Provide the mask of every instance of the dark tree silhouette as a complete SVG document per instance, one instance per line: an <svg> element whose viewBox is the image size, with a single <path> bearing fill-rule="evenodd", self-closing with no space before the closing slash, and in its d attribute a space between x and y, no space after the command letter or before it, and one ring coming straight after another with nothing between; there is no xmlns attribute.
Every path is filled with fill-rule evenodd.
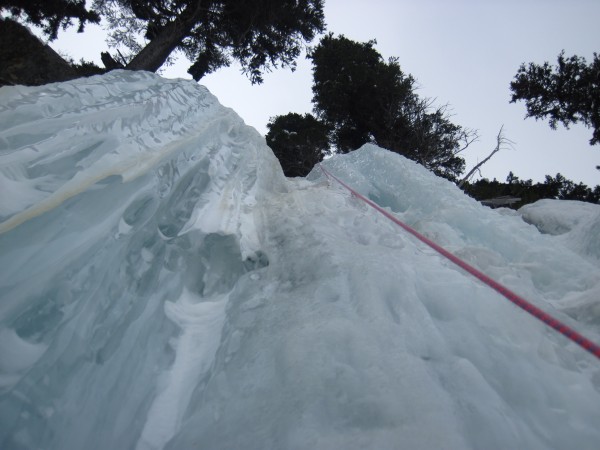
<svg viewBox="0 0 600 450"><path fill-rule="evenodd" d="M188 71L196 81L221 67L229 65L232 60L237 60L253 83L261 83L263 71L280 66L293 68L304 44L324 30L323 0L246 0L95 0L94 5L107 19L113 31L113 45L121 45L133 52L123 61L126 69L157 71L175 50L182 51L193 63ZM132 35L132 30L141 32L148 43L140 44Z"/></svg>
<svg viewBox="0 0 600 450"><path fill-rule="evenodd" d="M556 129L557 123L562 123L567 129L570 124L581 123L593 130L591 145L600 143L600 59L595 52L592 64L587 65L585 58L576 56L566 57L562 51L557 58L557 65L553 67L547 62L542 65L530 63L526 66L522 64L510 86L512 93L511 103L521 100L525 101L527 109L527 117L533 117L537 119L549 119L549 124L552 129Z"/></svg>
<svg viewBox="0 0 600 450"><path fill-rule="evenodd" d="M65 29L73 24L73 18L79 22L78 31L83 31L86 22L98 23L101 19L96 12L86 9L85 0L0 0L0 12L7 12L16 19L22 19L27 23L41 27L44 33L52 40L56 39L59 28Z"/></svg>
<svg viewBox="0 0 600 450"><path fill-rule="evenodd" d="M322 39L309 55L313 62L313 105L318 117L332 129L332 142L339 152L352 151L368 141L403 155L418 162L441 176L454 180L464 171L464 159L457 155L476 139L476 133L453 124L446 113L446 107L432 108L432 100L419 98L415 91L415 81L412 75L403 73L396 57L385 61L374 47L375 41L361 43L350 40L343 36L335 37L331 33Z"/></svg>
<svg viewBox="0 0 600 450"><path fill-rule="evenodd" d="M285 175L289 177L306 176L316 164L320 162L329 149L329 128L310 114L301 115L294 113L272 118L267 125L269 131L266 137L267 143L279 160Z"/></svg>
<svg viewBox="0 0 600 450"><path fill-rule="evenodd" d="M522 180L510 171L504 184L495 179L491 181L484 178L472 183L466 183L462 186L466 193L478 200L491 199L504 196L517 197L521 200L506 206L510 208L517 209L526 204L535 202L542 199L577 200L596 204L600 203L600 185L591 188L581 182L577 184L559 173L554 176L546 175L543 183L534 183L530 180Z"/></svg>

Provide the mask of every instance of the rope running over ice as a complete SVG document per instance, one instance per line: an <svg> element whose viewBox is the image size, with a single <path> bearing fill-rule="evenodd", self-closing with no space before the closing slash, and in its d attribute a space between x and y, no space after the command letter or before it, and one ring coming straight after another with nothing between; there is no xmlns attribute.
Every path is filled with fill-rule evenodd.
<svg viewBox="0 0 600 450"><path fill-rule="evenodd" d="M466 271L495 290L516 305L543 322L598 358L600 360L600 346L579 333L521 297L504 286L486 275L410 227L369 199L359 193L329 172L320 164L321 169L327 177L336 181L357 197L372 207L411 234Z"/></svg>

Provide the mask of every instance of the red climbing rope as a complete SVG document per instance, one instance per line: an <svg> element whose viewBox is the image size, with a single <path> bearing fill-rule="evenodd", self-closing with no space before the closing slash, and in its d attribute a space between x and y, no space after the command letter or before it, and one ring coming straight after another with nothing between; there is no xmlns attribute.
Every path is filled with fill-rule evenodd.
<svg viewBox="0 0 600 450"><path fill-rule="evenodd" d="M466 271L495 290L513 303L543 322L600 359L600 346L579 333L521 297L507 288L486 275L410 227L369 199L359 193L338 178L333 175L320 165L321 169L327 177L333 179L347 189L355 196L369 205L417 238Z"/></svg>

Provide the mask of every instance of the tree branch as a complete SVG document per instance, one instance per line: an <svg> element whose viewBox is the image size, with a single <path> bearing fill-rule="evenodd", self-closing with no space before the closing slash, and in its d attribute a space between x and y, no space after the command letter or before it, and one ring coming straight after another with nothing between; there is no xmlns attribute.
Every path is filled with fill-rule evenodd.
<svg viewBox="0 0 600 450"><path fill-rule="evenodd" d="M479 171L479 169L493 157L493 155L500 151L505 145L511 146L515 143L504 136L503 131L504 126L502 125L496 138L497 142L496 146L488 156L472 168L463 179L462 178L458 184L458 188L462 188L465 183L473 176L475 172Z"/></svg>

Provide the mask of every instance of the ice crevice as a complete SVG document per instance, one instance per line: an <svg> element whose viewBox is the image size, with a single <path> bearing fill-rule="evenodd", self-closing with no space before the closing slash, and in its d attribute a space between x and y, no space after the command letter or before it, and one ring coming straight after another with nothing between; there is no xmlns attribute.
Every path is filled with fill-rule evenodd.
<svg viewBox="0 0 600 450"><path fill-rule="evenodd" d="M185 289L176 302L165 302L165 315L180 328L180 333L173 343L175 358L171 367L158 381L158 386L162 388L153 401L148 412L145 424L136 446L137 449L151 449L162 448L173 437L180 426L189 401L189 393L200 379L206 376L211 367L220 342L227 301L227 296L223 295L212 298L203 298L192 294Z"/></svg>

